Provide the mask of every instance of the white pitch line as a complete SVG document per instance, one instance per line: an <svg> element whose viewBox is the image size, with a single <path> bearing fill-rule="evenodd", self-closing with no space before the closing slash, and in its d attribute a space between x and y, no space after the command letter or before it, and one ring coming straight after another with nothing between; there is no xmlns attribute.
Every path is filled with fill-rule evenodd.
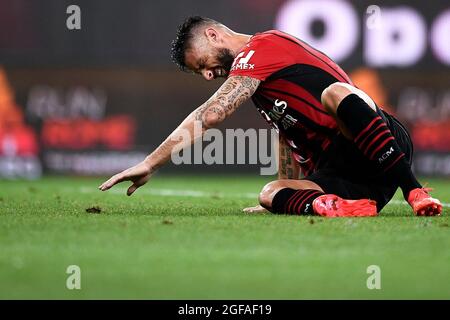
<svg viewBox="0 0 450 320"><path fill-rule="evenodd" d="M198 197L202 198L207 197L230 198L246 198L253 199L258 198L258 193L230 193L212 192L208 192L192 190L165 189L139 189L137 192L140 194L160 196L170 196L193 197ZM80 188L80 193L91 193L96 191L93 187L84 186ZM126 190L116 189L111 189L107 191L109 193L123 195L121 194L125 194Z"/></svg>
<svg viewBox="0 0 450 320"><path fill-rule="evenodd" d="M395 200L391 200L388 204L396 204L409 205L406 201L402 200L398 200L394 199ZM441 203L443 207L450 207L450 203Z"/></svg>
<svg viewBox="0 0 450 320"><path fill-rule="evenodd" d="M257 193L220 193L191 190L164 189L141 189L137 191L140 194L159 196L174 196L185 197L208 198L236 198L255 199L259 198ZM96 189L88 186L80 187L80 193L92 193L96 191ZM117 195L121 195L125 194L126 190L115 189L111 189L107 192ZM400 205L408 205L406 201L402 200L398 200L394 199L389 202L389 204ZM442 203L442 207L450 207L450 203Z"/></svg>

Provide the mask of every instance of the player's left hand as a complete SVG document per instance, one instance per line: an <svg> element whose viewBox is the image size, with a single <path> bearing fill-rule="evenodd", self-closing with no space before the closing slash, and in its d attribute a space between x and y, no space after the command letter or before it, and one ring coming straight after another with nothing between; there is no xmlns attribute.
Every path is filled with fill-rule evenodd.
<svg viewBox="0 0 450 320"><path fill-rule="evenodd" d="M144 161L119 173L113 176L108 180L98 187L101 191L105 191L117 184L124 181L131 181L134 183L127 189L127 195L130 196L138 188L145 184L150 178L152 174L152 170L148 163Z"/></svg>
<svg viewBox="0 0 450 320"><path fill-rule="evenodd" d="M244 208L243 211L247 213L268 213L269 211L260 205L259 205L252 207Z"/></svg>

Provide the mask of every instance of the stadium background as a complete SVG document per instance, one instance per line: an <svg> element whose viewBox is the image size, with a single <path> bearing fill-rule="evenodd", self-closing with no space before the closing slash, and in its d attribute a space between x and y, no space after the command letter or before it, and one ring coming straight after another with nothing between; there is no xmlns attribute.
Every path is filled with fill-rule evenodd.
<svg viewBox="0 0 450 320"><path fill-rule="evenodd" d="M408 125L416 147L415 171L421 175L450 176L450 40L450 6L448 1L377 1L382 10L383 24L393 28L381 32L381 41L367 26L372 15L367 10L373 1L325 1L241 0L195 1L195 9L189 1L104 0L92 1L0 0L0 178L35 178L47 173L91 175L107 175L136 163L157 146L188 113L211 95L219 85L219 81L209 82L178 71L170 60L170 46L177 26L187 15L196 14L211 17L228 25L231 29L248 34L278 28L305 39L337 60L351 75L356 84L367 91L381 105L395 114ZM265 123L249 102L229 119L221 128L266 128ZM258 166L246 165L222 166L188 165L177 167L171 165L162 172L215 172L219 171L257 172ZM76 3L81 9L81 30L70 30L66 27L67 7Z"/></svg>
<svg viewBox="0 0 450 320"><path fill-rule="evenodd" d="M450 223L450 143L448 126L450 117L450 2L437 0L422 1L218 0L214 1L136 0L0 0L0 299L320 299L449 299ZM273 28L285 29L319 47L337 60L350 73L357 84L406 123L413 134L416 150L416 168L421 182L434 188L433 195L444 203L441 217L415 217L399 191L377 218L331 219L319 217L243 213L242 209L257 204L258 191L274 177L259 175L260 165L169 165L131 197L124 196L129 183L121 184L104 193L96 189L110 174L139 161L158 144L189 112L213 93L222 81L209 82L177 70L170 60L170 45L178 24L190 14L200 14L217 19L239 32L252 33ZM237 111L221 128L268 128L249 102ZM74 3L81 8L81 30L68 30L66 9ZM374 290L370 268L376 266L381 270L381 289ZM81 286L76 287L71 269L74 265L81 270ZM381 30L377 29L376 8L373 3L382 8Z"/></svg>

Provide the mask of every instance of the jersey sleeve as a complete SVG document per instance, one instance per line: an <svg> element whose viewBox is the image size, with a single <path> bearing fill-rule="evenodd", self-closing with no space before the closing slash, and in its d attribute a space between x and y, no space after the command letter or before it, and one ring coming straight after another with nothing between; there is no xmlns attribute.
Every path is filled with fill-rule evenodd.
<svg viewBox="0 0 450 320"><path fill-rule="evenodd" d="M273 73L283 68L289 64L290 57L286 55L282 49L273 42L266 38L261 38L259 39L251 40L237 55L233 63L229 76L247 76L264 81Z"/></svg>

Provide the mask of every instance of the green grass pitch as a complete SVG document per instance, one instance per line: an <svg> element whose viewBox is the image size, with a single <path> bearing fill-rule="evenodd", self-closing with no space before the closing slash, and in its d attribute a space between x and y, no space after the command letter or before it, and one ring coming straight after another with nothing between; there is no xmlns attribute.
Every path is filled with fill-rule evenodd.
<svg viewBox="0 0 450 320"><path fill-rule="evenodd" d="M60 177L46 178L36 181L0 181L0 299L450 299L450 227L449 208L445 207L442 217L414 217L409 207L399 202L400 194L396 195L397 202L387 206L378 218L328 218L246 214L241 211L243 207L257 204L253 197L271 177L207 176L191 176L177 177L158 175L131 197L125 195L126 185L121 185L105 194L96 189L103 179ZM81 290L68 290L66 286L68 265L78 265L81 269ZM435 189L434 195L446 203L450 203L450 180L428 180ZM368 290L366 284L370 264L381 268L381 289ZM86 208L99 205L101 213L87 213Z"/></svg>

